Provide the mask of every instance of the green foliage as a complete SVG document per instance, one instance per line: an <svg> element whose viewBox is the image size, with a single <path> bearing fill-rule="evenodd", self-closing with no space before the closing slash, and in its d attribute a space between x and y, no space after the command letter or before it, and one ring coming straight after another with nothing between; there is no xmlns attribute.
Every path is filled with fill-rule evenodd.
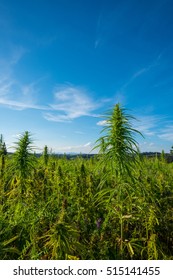
<svg viewBox="0 0 173 280"><path fill-rule="evenodd" d="M115 110L113 118L110 117L109 125L104 130L107 134L98 141L101 153L89 159L84 159L80 156L74 159L60 158L54 156L45 149L44 157L36 158L33 154L33 143L29 132L25 132L16 144L16 150L14 154L5 156L5 164L0 160L0 169L4 171L0 178L0 259L42 260L69 259L97 259L145 259L173 259L173 247L172 243L173 229L173 163L168 164L163 156L159 158L143 158L134 147L135 142L132 134L133 130L119 105ZM119 132L118 136L115 131Z"/></svg>
<svg viewBox="0 0 173 280"><path fill-rule="evenodd" d="M130 173L132 168L137 160L138 146L133 134L136 133L142 135L138 130L133 129L130 121L134 119L131 115L126 114L125 109L121 108L120 104L116 104L114 108L105 116L106 123L104 128L101 132L106 134L100 138L96 141L97 145L94 147L100 149L100 153L103 153L103 158L104 164L107 163L112 165L112 169L116 172L116 174L121 176L125 173Z"/></svg>
<svg viewBox="0 0 173 280"><path fill-rule="evenodd" d="M49 156L48 152L48 148L46 145L44 148L43 156L44 160L44 163L47 167Z"/></svg>
<svg viewBox="0 0 173 280"><path fill-rule="evenodd" d="M0 155L7 155L7 150L5 142L3 140L3 136L1 133L0 138Z"/></svg>
<svg viewBox="0 0 173 280"><path fill-rule="evenodd" d="M33 144L30 133L28 131L24 132L19 139L19 141L14 144L16 144L15 149L16 147L16 150L13 157L14 162L13 164L15 172L19 174L19 177L22 177L20 178L25 179L30 176L31 171L34 167L34 161L35 163L34 157L32 153L33 149L32 142Z"/></svg>
<svg viewBox="0 0 173 280"><path fill-rule="evenodd" d="M141 159L141 163L131 174L138 179L132 182L131 178L127 174L126 179L117 180L114 173L102 183L101 173L96 167L101 158L82 159L81 157L71 160L50 156L46 169L41 157L37 161L37 167L25 180L25 191L22 195L22 201L18 191L21 185L21 179L11 174L11 188L6 190L7 179L9 171L7 167L15 162L13 158L9 156L4 171L4 179L1 183L2 188L0 189L1 201L0 213L1 259L128 259L173 259L172 251L173 221L172 215L173 187L173 166L160 159ZM111 175L111 165L106 165L103 170Z"/></svg>

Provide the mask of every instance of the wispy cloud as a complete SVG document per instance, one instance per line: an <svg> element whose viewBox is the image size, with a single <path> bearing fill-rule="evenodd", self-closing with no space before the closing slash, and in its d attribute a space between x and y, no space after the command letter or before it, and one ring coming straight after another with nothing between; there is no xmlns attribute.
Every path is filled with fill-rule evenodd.
<svg viewBox="0 0 173 280"><path fill-rule="evenodd" d="M86 88L72 85L70 84L60 85L56 87L54 91L50 93L54 98L54 102L50 104L40 105L38 101L39 94L39 90L38 81L32 82L26 84L21 82L20 79L14 78L13 72L14 70L14 65L17 64L27 51L26 49L21 46L14 47L14 48L11 54L8 59L0 59L0 105L11 109L18 110L32 109L39 110L43 111L43 116L46 120L50 121L59 122L70 122L75 119L83 116L98 117L98 115L94 113L99 107L104 106L106 102L110 102L110 99L93 100L90 93Z"/></svg>
<svg viewBox="0 0 173 280"><path fill-rule="evenodd" d="M96 36L94 44L94 48L96 49L101 43L102 39L101 41L101 26L102 18L102 14L100 11L100 13L97 20L96 25Z"/></svg>
<svg viewBox="0 0 173 280"><path fill-rule="evenodd" d="M144 142L139 143L139 148L141 152L147 152L145 151L151 152L155 152L160 150L160 147L156 144L158 143L148 141L144 141Z"/></svg>
<svg viewBox="0 0 173 280"><path fill-rule="evenodd" d="M173 142L173 125L169 125L165 127L166 128L161 129L159 134L158 137L164 140L166 140L172 142Z"/></svg>
<svg viewBox="0 0 173 280"><path fill-rule="evenodd" d="M30 108L30 109L47 110L51 110L52 109L47 106L43 106L37 105L35 101L35 97L37 92L37 90L34 83L26 84L22 84L7 75L5 78L5 76L1 77L0 75L0 105L3 106L16 110L22 110Z"/></svg>
<svg viewBox="0 0 173 280"><path fill-rule="evenodd" d="M104 126L108 123L107 122L106 120L103 120L96 123L98 126Z"/></svg>
<svg viewBox="0 0 173 280"><path fill-rule="evenodd" d="M9 100L5 98L0 98L0 105L16 110L34 109L39 110L49 110L51 109L45 106L36 105L32 104L29 104L25 102L16 101L12 100Z"/></svg>
<svg viewBox="0 0 173 280"><path fill-rule="evenodd" d="M1 96L6 96L8 95L10 91L12 86L13 86L14 81L9 79L8 77L2 76L4 77L0 77L0 96L3 97Z"/></svg>
<svg viewBox="0 0 173 280"><path fill-rule="evenodd" d="M13 50L12 55L10 61L11 64L17 64L21 59L29 50L25 48L22 46L15 46L17 47L13 47Z"/></svg>
<svg viewBox="0 0 173 280"><path fill-rule="evenodd" d="M122 87L122 89L125 89L126 88L131 84L139 77L146 73L152 68L156 66L156 64L154 63L150 65L140 69L132 75L132 76Z"/></svg>
<svg viewBox="0 0 173 280"><path fill-rule="evenodd" d="M11 46L12 50L11 49L10 54L2 57L1 55L0 58L0 74L3 75L5 74L6 75L12 72L13 70L14 65L18 64L18 63L25 55L29 50L20 45L16 46L17 45L13 45Z"/></svg>
<svg viewBox="0 0 173 280"><path fill-rule="evenodd" d="M27 51L24 47L20 46L13 46L13 49L8 58L0 58L0 105L3 106L13 109L18 110L23 110L29 108L39 109L43 109L43 106L37 106L35 103L35 98L37 90L35 86L35 83L24 84L22 83L13 76L13 69L14 65L18 63L25 54Z"/></svg>
<svg viewBox="0 0 173 280"><path fill-rule="evenodd" d="M91 144L91 142L89 142L85 144L84 143L83 147L89 147Z"/></svg>
<svg viewBox="0 0 173 280"><path fill-rule="evenodd" d="M114 103L119 103L125 105L127 105L126 104L128 100L128 96L127 91L128 93L128 87L137 81L137 79L146 74L151 72L150 71L151 69L156 67L160 65L160 61L162 57L163 53L162 51L156 58L147 65L137 70L133 73L129 79L128 79L116 90L114 99L115 99L116 102Z"/></svg>
<svg viewBox="0 0 173 280"><path fill-rule="evenodd" d="M104 99L99 101L94 101L90 96L90 92L84 88L71 85L63 85L56 87L53 94L54 98L54 103L50 104L41 105L37 103L37 98L39 90L37 86L37 82L32 82L28 84L24 84L12 78L11 75L0 75L0 105L6 107L16 110L34 109L43 111L43 116L46 120L50 121L59 122L70 122L75 119L84 116L98 117L99 116L93 112L108 101Z"/></svg>
<svg viewBox="0 0 173 280"><path fill-rule="evenodd" d="M92 112L97 109L100 105L99 103L92 100L89 96L89 92L85 89L81 87L78 87L70 85L64 85L56 88L54 94L55 100L54 104L50 104L50 108L55 111L57 112L55 113L51 113L49 112L44 114L45 119L52 121L61 122L70 122L74 119L84 116L90 116L94 117L98 116Z"/></svg>
<svg viewBox="0 0 173 280"><path fill-rule="evenodd" d="M77 153L81 153L79 152L86 153L90 153L93 148L94 144L91 142L87 142L87 143L79 145L69 146L64 146L57 148L59 149L55 148L54 148L57 152L60 151L62 153L67 153L65 152L70 153L68 152L74 153L72 152Z"/></svg>
<svg viewBox="0 0 173 280"><path fill-rule="evenodd" d="M163 122L163 117L159 116L151 115L147 116L139 116L137 117L137 121L134 121L133 125L135 129L139 131L143 134L147 136L151 136L156 135L158 127L158 122L159 124L162 120Z"/></svg>
<svg viewBox="0 0 173 280"><path fill-rule="evenodd" d="M74 131L75 133L81 135L85 135L85 133L81 131Z"/></svg>
<svg viewBox="0 0 173 280"><path fill-rule="evenodd" d="M94 46L95 50L99 45L101 41L101 39L99 38L95 40Z"/></svg>
<svg viewBox="0 0 173 280"><path fill-rule="evenodd" d="M128 82L125 82L117 92L117 94L121 93L123 95L126 88L130 85L138 78L148 72L153 68L158 66L159 64L159 62L162 56L162 51L151 63L142 68L141 68L134 73L127 81Z"/></svg>

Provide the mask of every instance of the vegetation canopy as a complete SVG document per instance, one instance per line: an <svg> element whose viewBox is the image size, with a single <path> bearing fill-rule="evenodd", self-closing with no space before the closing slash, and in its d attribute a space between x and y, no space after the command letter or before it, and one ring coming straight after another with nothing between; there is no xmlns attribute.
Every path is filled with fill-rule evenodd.
<svg viewBox="0 0 173 280"><path fill-rule="evenodd" d="M165 259L173 260L173 163L167 163L164 152L159 156L149 158L139 155L137 142L135 141L134 136L141 133L132 128L133 117L129 116L118 103L106 116L106 123L103 131L104 135L98 139L96 146L101 152L97 155L85 159L81 156L71 159L65 157L57 157L49 152L49 148L45 145L42 155L37 158L34 152L33 140L29 131L24 132L15 144L15 154L4 153L2 148L4 141L2 135L0 139L0 254L0 259L7 260L17 259L22 260L46 260L65 259L69 260L88 259L92 260L107 259L133 259L150 260Z"/></svg>
<svg viewBox="0 0 173 280"><path fill-rule="evenodd" d="M138 143L134 138L134 134L138 134L143 135L132 127L131 120L134 120L135 118L127 114L125 109L120 106L120 104L116 104L114 108L104 116L105 120L105 126L102 131L105 135L101 137L96 141L97 144L94 149L99 148L99 153L103 154L103 158L104 162L111 162L112 166L116 173L121 175L125 172L130 173L130 169L135 165L133 164L137 162L138 147Z"/></svg>

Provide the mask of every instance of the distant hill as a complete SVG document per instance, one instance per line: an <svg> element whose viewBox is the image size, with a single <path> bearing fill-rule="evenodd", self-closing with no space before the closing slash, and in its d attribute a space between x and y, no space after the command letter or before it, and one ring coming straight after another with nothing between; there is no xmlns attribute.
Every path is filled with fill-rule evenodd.
<svg viewBox="0 0 173 280"><path fill-rule="evenodd" d="M55 153L51 155L57 158L61 158L74 159L78 157L87 158L88 158L88 159L98 155L99 154L87 154L83 153L85 154L79 153L81 154L75 153L63 154L59 153ZM159 159L161 157L161 153L159 152L142 152L141 155L145 157L152 158L156 157L156 154ZM165 158L168 163L169 163L173 162L173 155L169 153L165 153ZM41 155L42 157L42 153L35 153L36 157L38 157L38 159ZM11 155L14 153L9 152L8 154L10 155L11 153Z"/></svg>
<svg viewBox="0 0 173 280"><path fill-rule="evenodd" d="M147 157L156 157L157 154L158 158L162 157L161 156L161 153L159 152L144 152L140 154ZM165 158L168 163L169 163L173 162L173 155L169 153L165 153Z"/></svg>

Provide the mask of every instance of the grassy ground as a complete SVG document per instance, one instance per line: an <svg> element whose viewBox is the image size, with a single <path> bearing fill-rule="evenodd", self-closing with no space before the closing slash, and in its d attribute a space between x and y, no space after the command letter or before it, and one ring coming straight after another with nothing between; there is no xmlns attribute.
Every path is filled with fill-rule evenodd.
<svg viewBox="0 0 173 280"><path fill-rule="evenodd" d="M101 165L101 157L86 159L78 158L71 160L54 158L53 156L37 158L30 158L31 164L25 171L23 176L14 156L6 156L3 160L1 155L0 200L0 259L7 259L173 259L173 164L166 163L164 159L141 159L131 176L126 175L119 177L112 170L111 164Z"/></svg>

